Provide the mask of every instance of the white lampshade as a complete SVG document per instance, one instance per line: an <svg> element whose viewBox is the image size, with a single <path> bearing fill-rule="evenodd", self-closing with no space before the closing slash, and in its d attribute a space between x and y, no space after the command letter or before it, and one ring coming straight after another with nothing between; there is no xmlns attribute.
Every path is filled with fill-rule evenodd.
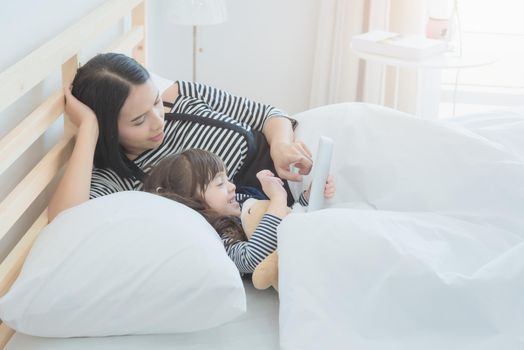
<svg viewBox="0 0 524 350"><path fill-rule="evenodd" d="M191 25L195 26L208 25L221 23L227 21L227 13L225 0L171 0L170 21L176 24L185 25Z"/></svg>

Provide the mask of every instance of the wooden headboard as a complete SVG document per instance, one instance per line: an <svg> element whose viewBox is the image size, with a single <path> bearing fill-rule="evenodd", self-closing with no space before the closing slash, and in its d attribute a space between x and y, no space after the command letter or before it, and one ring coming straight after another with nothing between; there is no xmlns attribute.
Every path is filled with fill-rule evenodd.
<svg viewBox="0 0 524 350"><path fill-rule="evenodd" d="M61 67L62 86L69 86L78 68L80 51L98 37L126 18L131 18L130 28L107 49L108 52L120 52L130 54L145 66L145 18L146 0L108 0L101 6L6 70L0 73L0 112L15 103L39 83L47 79ZM17 221L24 218L29 207L57 176L70 156L74 143L75 128L65 115L63 135L50 151L38 162L0 203L0 241L11 230ZM64 112L64 95L61 88L51 95L4 137L0 141L0 176L16 162L23 154ZM20 240L0 265L0 295L4 295L15 280L32 245L38 234L48 223L47 210L44 210L34 222L28 231L19 233ZM0 349L4 347L15 332L2 323L0 327Z"/></svg>

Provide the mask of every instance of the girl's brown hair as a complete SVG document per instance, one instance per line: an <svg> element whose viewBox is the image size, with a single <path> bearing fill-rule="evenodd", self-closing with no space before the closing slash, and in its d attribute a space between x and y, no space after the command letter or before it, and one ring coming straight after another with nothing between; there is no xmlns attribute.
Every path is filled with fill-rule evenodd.
<svg viewBox="0 0 524 350"><path fill-rule="evenodd" d="M224 164L220 158L211 152L200 149L189 149L179 153L167 156L154 166L144 182L144 191L157 194L185 205L199 212L213 227L221 235L231 239L229 244L242 240L248 240L238 218L234 216L226 216L218 214L208 206L204 199L204 193L208 185L218 173L226 171Z"/></svg>

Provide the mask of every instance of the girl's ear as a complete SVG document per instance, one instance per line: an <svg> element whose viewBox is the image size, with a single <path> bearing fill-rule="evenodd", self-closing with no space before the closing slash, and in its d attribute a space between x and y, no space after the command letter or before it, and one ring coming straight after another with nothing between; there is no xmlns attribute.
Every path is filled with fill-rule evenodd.
<svg viewBox="0 0 524 350"><path fill-rule="evenodd" d="M156 193L160 194L164 192L164 188L163 188L159 186L160 187L158 187L155 189Z"/></svg>

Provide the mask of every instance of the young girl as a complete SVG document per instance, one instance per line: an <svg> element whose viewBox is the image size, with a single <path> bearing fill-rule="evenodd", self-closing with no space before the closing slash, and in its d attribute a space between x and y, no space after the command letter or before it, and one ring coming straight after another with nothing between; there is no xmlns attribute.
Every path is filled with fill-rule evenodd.
<svg viewBox="0 0 524 350"><path fill-rule="evenodd" d="M275 250L277 246L277 227L289 211L287 204L287 194L282 181L269 170L258 171L257 177L265 194L269 199L269 206L264 216L248 241L240 222L241 204L253 195L245 193L236 193L236 186L228 180L225 166L221 159L211 152L200 149L189 149L180 153L168 156L159 162L152 170L144 182L144 190L149 192L158 194L186 205L202 214L219 234L223 241L227 253L242 273L253 273L254 269L261 261ZM325 197L330 198L334 195L335 189L333 179L329 176L325 189ZM304 206L308 205L309 191L305 191L300 196L299 203Z"/></svg>

